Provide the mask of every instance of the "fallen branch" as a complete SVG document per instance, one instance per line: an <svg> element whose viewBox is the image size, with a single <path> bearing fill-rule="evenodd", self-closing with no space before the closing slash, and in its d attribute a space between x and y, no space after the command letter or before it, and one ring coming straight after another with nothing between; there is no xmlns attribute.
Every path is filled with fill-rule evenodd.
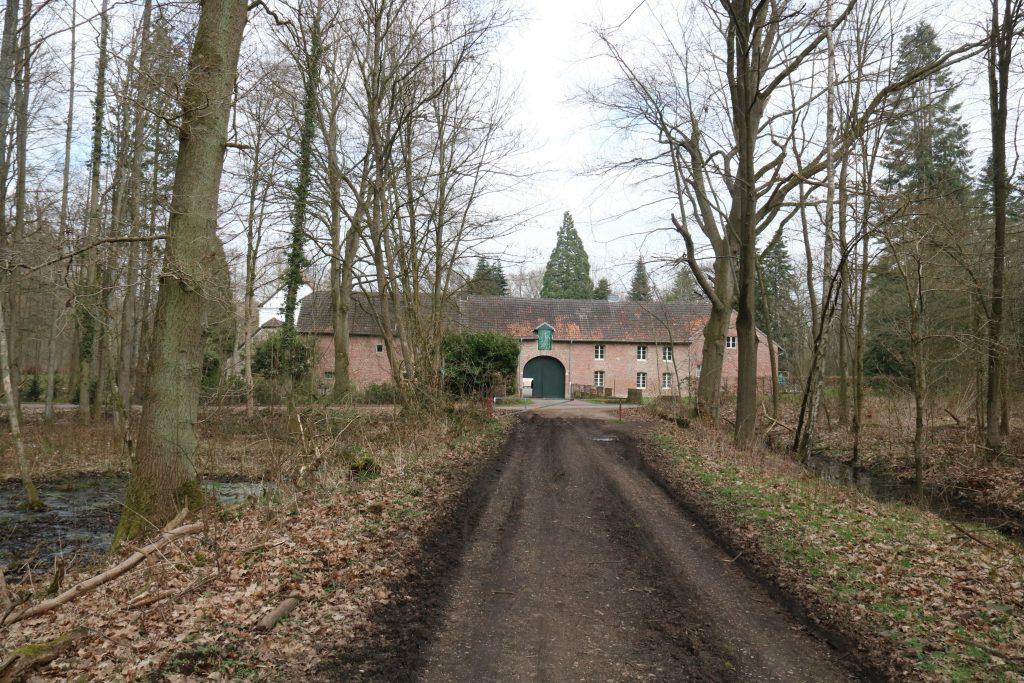
<svg viewBox="0 0 1024 683"><path fill-rule="evenodd" d="M962 428L964 426L962 421L952 412L948 408L944 408L944 411L956 422L957 426Z"/></svg>
<svg viewBox="0 0 1024 683"><path fill-rule="evenodd" d="M48 612L124 574L174 540L198 533L206 527L202 521L191 524L163 531L157 540L135 552L117 565L99 574L79 583L57 596L21 611L8 614L0 623L1 627Z"/></svg>
<svg viewBox="0 0 1024 683"><path fill-rule="evenodd" d="M273 610L263 617L260 621L257 628L262 631L268 631L272 630L276 623L289 614L300 602L300 598L296 595L291 595L283 601Z"/></svg>
<svg viewBox="0 0 1024 683"><path fill-rule="evenodd" d="M88 633L85 629L77 629L67 634L43 643L26 645L16 649L0 665L0 683L6 683L20 679L35 667L47 664L72 647Z"/></svg>
<svg viewBox="0 0 1024 683"><path fill-rule="evenodd" d="M12 604L13 600L5 578L6 566L0 566L0 608L7 609Z"/></svg>
<svg viewBox="0 0 1024 683"><path fill-rule="evenodd" d="M970 539L989 549L993 549L993 546L977 537L955 522L951 520L947 520L958 531Z"/></svg>

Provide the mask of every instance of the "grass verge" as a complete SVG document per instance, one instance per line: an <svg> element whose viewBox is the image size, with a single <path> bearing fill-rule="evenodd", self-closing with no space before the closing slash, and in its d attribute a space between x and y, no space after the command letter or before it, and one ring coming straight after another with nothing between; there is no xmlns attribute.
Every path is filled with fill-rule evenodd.
<svg viewBox="0 0 1024 683"><path fill-rule="evenodd" d="M867 663L897 678L944 680L1024 680L1024 554L1021 547L996 533L975 527L958 527L926 511L905 504L879 502L859 492L820 481L786 458L765 451L741 452L730 445L728 437L705 425L683 430L658 419L647 434L645 456L657 475L754 568L801 604L807 615L827 629L851 638Z"/></svg>

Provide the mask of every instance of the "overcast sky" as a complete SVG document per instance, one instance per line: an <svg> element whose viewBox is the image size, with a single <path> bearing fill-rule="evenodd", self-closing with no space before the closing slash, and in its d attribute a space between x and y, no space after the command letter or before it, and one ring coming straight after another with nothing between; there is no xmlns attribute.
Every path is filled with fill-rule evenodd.
<svg viewBox="0 0 1024 683"><path fill-rule="evenodd" d="M655 29L651 11L658 3L628 0L518 0L524 18L508 32L499 57L508 82L517 87L515 124L522 130L526 150L521 161L539 171L533 181L520 184L501 199L529 214L525 226L498 242L495 249L511 269L543 266L553 246L563 211L570 210L592 261L595 277L609 276L614 288L624 290L638 254L661 260L679 253L681 245L666 228L667 206L646 206L653 198L652 190L632 186L615 177L587 172L599 165L600 159L614 157L622 144L600 126L599 114L574 99L583 87L609 78L609 63L602 59L591 26L618 26L626 20L625 32L638 33ZM908 22L926 17L940 32L940 39L949 43L954 33L966 33L983 20L976 3L928 3L911 1L905 4ZM974 150L985 149L987 116L983 103L985 81L978 61L959 70L966 82L957 97L968 100L964 113L975 133Z"/></svg>
<svg viewBox="0 0 1024 683"><path fill-rule="evenodd" d="M648 201L640 188L632 187L617 178L594 172L611 147L621 144L601 126L597 113L575 98L587 84L600 82L607 74L607 62L602 60L591 29L594 25L618 24L637 7L637 0L522 0L518 4L525 16L508 34L499 57L509 83L517 88L515 124L522 130L525 149L521 162L537 174L504 197L527 212L526 225L500 241L498 248L513 266L536 267L545 265L566 209L571 212L589 254L595 277L608 276L615 288L622 288L639 252L647 256L665 251L666 240L647 234L664 216L642 206Z"/></svg>

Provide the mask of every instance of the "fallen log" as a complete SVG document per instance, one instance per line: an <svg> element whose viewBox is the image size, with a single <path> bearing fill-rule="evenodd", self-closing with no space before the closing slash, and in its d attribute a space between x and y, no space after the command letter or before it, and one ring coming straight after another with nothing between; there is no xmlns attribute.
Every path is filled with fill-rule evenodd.
<svg viewBox="0 0 1024 683"><path fill-rule="evenodd" d="M276 623L289 614L300 602L300 598L296 594L288 597L283 601L273 610L263 617L258 624L258 629L262 631L268 631L272 630Z"/></svg>
<svg viewBox="0 0 1024 683"><path fill-rule="evenodd" d="M6 626L22 620L40 615L68 602L124 574L174 540L198 533L206 527L202 521L160 532L160 538L135 552L127 558L110 569L79 583L55 597L41 602L28 608L8 614L0 622L0 626Z"/></svg>
<svg viewBox="0 0 1024 683"><path fill-rule="evenodd" d="M46 642L26 645L15 649L7 658L0 663L0 683L8 683L20 679L30 672L33 668L47 664L74 646L83 637L87 634L87 629L77 629L67 634Z"/></svg>

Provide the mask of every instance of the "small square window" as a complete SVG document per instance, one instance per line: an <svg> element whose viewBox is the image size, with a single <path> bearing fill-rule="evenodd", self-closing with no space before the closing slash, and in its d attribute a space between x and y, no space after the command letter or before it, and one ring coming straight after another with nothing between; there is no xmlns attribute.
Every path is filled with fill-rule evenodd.
<svg viewBox="0 0 1024 683"><path fill-rule="evenodd" d="M384 351L384 345L380 343L379 342L376 346L376 352L379 353L383 353Z"/></svg>
<svg viewBox="0 0 1024 683"><path fill-rule="evenodd" d="M636 355L637 359L642 361L647 359L647 346L643 345L638 345L636 348Z"/></svg>
<svg viewBox="0 0 1024 683"><path fill-rule="evenodd" d="M605 357L605 344L594 344L594 358L598 360L603 360Z"/></svg>
<svg viewBox="0 0 1024 683"><path fill-rule="evenodd" d="M647 384L647 372L638 372L636 375L636 387L640 389L646 388Z"/></svg>
<svg viewBox="0 0 1024 683"><path fill-rule="evenodd" d="M662 374L662 389L668 389L672 388L672 374L667 372Z"/></svg>
<svg viewBox="0 0 1024 683"><path fill-rule="evenodd" d="M604 384L605 372L601 370L597 370L599 371L594 371L594 376L593 383L595 388L603 388Z"/></svg>
<svg viewBox="0 0 1024 683"><path fill-rule="evenodd" d="M726 342L725 346L730 349L737 348L737 336L726 336Z"/></svg>
<svg viewBox="0 0 1024 683"><path fill-rule="evenodd" d="M673 361L673 350L671 346L662 347L662 361Z"/></svg>
<svg viewBox="0 0 1024 683"><path fill-rule="evenodd" d="M325 371L324 374L324 378L327 379L334 379L335 375L336 374L332 371Z"/></svg>

